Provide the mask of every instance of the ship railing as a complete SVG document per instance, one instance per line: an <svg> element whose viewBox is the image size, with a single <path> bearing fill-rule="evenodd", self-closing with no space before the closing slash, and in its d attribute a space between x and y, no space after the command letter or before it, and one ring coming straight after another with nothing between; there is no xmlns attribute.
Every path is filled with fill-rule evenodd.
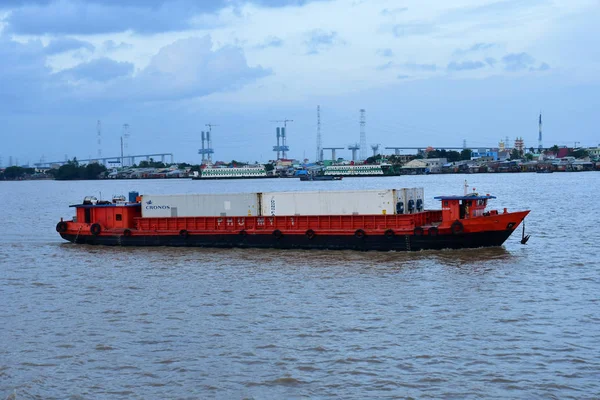
<svg viewBox="0 0 600 400"><path fill-rule="evenodd" d="M442 210L434 210L410 215L343 215L321 216L276 216L258 217L254 216L190 217L175 217L135 218L135 225L138 230L164 233L185 230L189 232L232 232L241 231L270 233L275 230L303 233L310 229L317 231L335 233L352 233L357 229L362 229L366 231L378 231L390 229L400 231L412 231L415 227L433 225L442 221Z"/></svg>

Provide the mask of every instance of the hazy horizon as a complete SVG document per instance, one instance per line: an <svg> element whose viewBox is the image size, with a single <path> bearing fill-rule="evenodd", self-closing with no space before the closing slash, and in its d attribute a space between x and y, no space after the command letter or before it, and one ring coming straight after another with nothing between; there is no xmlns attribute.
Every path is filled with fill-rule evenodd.
<svg viewBox="0 0 600 400"><path fill-rule="evenodd" d="M462 0L451 4L438 0L377 0L367 1L317 0L225 0L199 3L191 0L131 0L124 5L113 0L11 0L0 3L0 104L2 165L7 166L10 157L22 164L50 161L98 156L96 121L102 121L102 156L119 156L123 123L130 126L129 154L173 153L177 162L199 163L200 134L208 123L217 125L213 130L214 160L264 161L274 158L276 120L293 119L288 125L289 157L314 159L316 154L316 106L320 105L323 146L344 147L359 141L359 109L366 109L367 145L460 147L465 139L470 147L497 146L500 140L524 137L526 148L537 147L538 115L543 112L544 146L567 145L598 146L600 142L598 104L600 54L593 50L599 36L600 4L593 0L554 1L550 0ZM338 151L338 155L350 159L351 151Z"/></svg>

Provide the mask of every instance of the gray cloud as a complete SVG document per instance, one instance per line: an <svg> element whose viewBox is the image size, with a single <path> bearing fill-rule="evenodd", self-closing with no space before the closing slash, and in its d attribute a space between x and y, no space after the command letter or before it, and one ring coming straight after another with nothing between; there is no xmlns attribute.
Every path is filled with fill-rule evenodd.
<svg viewBox="0 0 600 400"><path fill-rule="evenodd" d="M381 71L392 69L403 70L407 70L417 72L434 72L437 70L437 66L434 64L426 64L412 63L412 62L400 64L396 63L392 61L388 61L388 62L380 65L376 67L376 70Z"/></svg>
<svg viewBox="0 0 600 400"><path fill-rule="evenodd" d="M95 46L88 42L72 38L60 38L50 41L49 43L45 48L46 54L52 55L74 50L83 49L93 52L95 50Z"/></svg>
<svg viewBox="0 0 600 400"><path fill-rule="evenodd" d="M496 44L492 43L477 43L475 44L474 44L468 48L464 49L456 49L454 52L455 55L464 55L470 53L487 50L496 46Z"/></svg>
<svg viewBox="0 0 600 400"><path fill-rule="evenodd" d="M383 57L393 57L394 54L393 53L392 49L388 48L384 48L386 49L378 49L375 53Z"/></svg>
<svg viewBox="0 0 600 400"><path fill-rule="evenodd" d="M39 35L46 34L95 34L121 32L128 30L147 34L183 30L194 28L191 22L194 16L202 14L213 14L227 7L238 8L249 0L214 0L209 1L181 0L130 0L126 1L116 0L7 0L2 0L0 7L11 11L6 20L8 30L14 33ZM323 0L259 0L252 3L267 7L302 6L312 1L325 1Z"/></svg>
<svg viewBox="0 0 600 400"><path fill-rule="evenodd" d="M155 101L169 101L206 96L212 93L236 89L244 85L271 74L271 70L259 66L253 67L248 66L245 56L240 48L232 46L213 50L210 37L182 39L162 48L151 60L148 66L134 75L134 64L102 58L83 63L69 69L53 73L47 65L48 54L41 41L37 40L21 43L0 36L0 59L4 62L0 72L0 114L19 112L33 112L40 109L49 110L67 104L72 108L74 104L93 104L110 108L117 104L124 106L128 104Z"/></svg>
<svg viewBox="0 0 600 400"><path fill-rule="evenodd" d="M377 66L376 69L380 71L386 70L394 67L398 67L391 61L387 62L387 63Z"/></svg>
<svg viewBox="0 0 600 400"><path fill-rule="evenodd" d="M490 67L494 67L496 63L497 62L495 58L491 57L487 57L486 59L485 57L485 61Z"/></svg>
<svg viewBox="0 0 600 400"><path fill-rule="evenodd" d="M111 52L121 50L125 50L133 48L133 45L124 42L116 43L115 41L111 40L107 40L103 42L103 49L108 52Z"/></svg>
<svg viewBox="0 0 600 400"><path fill-rule="evenodd" d="M485 67L484 63L480 61L464 61L462 62L452 62L448 64L447 69L450 71L455 71L472 70L479 69Z"/></svg>
<svg viewBox="0 0 600 400"><path fill-rule="evenodd" d="M550 65L544 62L537 67L530 67L529 70L532 71L546 71L550 69Z"/></svg>
<svg viewBox="0 0 600 400"><path fill-rule="evenodd" d="M402 80L410 78L410 76L409 75L399 74L401 75L397 75L397 79Z"/></svg>
<svg viewBox="0 0 600 400"><path fill-rule="evenodd" d="M148 33L190 29L190 17L202 10L194 6L189 6L182 1L169 4L157 1L146 4L136 3L130 3L125 6L121 6L112 2L103 3L66 0L49 4L29 5L12 10L6 21L8 25L8 30L14 33L40 35L48 33L55 34L96 34L118 32L130 29L136 32Z"/></svg>
<svg viewBox="0 0 600 400"><path fill-rule="evenodd" d="M401 64L403 68L415 71L420 71L433 72L437 70L437 66L434 64L424 64L410 63Z"/></svg>
<svg viewBox="0 0 600 400"><path fill-rule="evenodd" d="M0 60L2 60L2 68L0 68L0 113L25 112L42 108L49 104L46 100L46 93L60 83L51 75L51 69L46 65L47 58L46 51L41 41L37 40L20 43L0 36ZM60 89L57 93L55 100L66 92Z"/></svg>
<svg viewBox="0 0 600 400"><path fill-rule="evenodd" d="M399 37L411 36L420 35L425 35L434 32L434 25L426 23L408 23L406 24L399 24L395 25L392 29L394 36Z"/></svg>
<svg viewBox="0 0 600 400"><path fill-rule="evenodd" d="M552 2L548 0L530 0L526 2L519 0L502 0L491 3L479 6L471 7L464 10L463 11L470 14L494 14L522 9L529 8L542 4L548 4Z"/></svg>
<svg viewBox="0 0 600 400"><path fill-rule="evenodd" d="M197 37L182 39L162 48L151 60L150 64L129 82L123 85L125 92L137 99L149 101L156 100L175 100L205 96L212 93L236 89L244 85L271 74L271 70L259 66L255 67L248 66L244 53L240 48L231 46L212 50L212 42L209 35L201 38Z"/></svg>
<svg viewBox="0 0 600 400"><path fill-rule="evenodd" d="M504 64L504 69L508 71L519 71L527 69L533 66L536 60L530 55L527 53L523 52L521 53L513 53L505 55L502 59L502 61Z"/></svg>
<svg viewBox="0 0 600 400"><path fill-rule="evenodd" d="M380 14L384 16L391 16L406 12L409 9L406 7L402 7L398 8L394 8L392 9L386 8L382 10L381 10Z"/></svg>
<svg viewBox="0 0 600 400"><path fill-rule="evenodd" d="M260 44L256 46L255 47L259 49L263 49L271 47L280 47L283 45L283 41L281 38L274 36L269 36Z"/></svg>
<svg viewBox="0 0 600 400"><path fill-rule="evenodd" d="M127 62L120 62L107 58L100 58L84 63L82 63L70 69L64 70L59 73L61 76L71 80L82 80L104 82L120 77L131 75L134 69L134 65Z"/></svg>
<svg viewBox="0 0 600 400"><path fill-rule="evenodd" d="M311 55L314 54L318 54L323 51L327 50L336 45L345 43L334 30L329 32L321 30L314 30L308 33L308 38L305 42L307 49L307 54Z"/></svg>

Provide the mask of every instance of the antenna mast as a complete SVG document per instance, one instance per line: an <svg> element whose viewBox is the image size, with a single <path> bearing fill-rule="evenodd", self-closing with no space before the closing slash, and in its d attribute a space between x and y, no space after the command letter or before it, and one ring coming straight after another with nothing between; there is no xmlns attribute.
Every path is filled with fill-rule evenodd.
<svg viewBox="0 0 600 400"><path fill-rule="evenodd" d="M321 162L323 161L322 137L321 128L320 109L320 105L318 105L317 108L317 148L316 161Z"/></svg>
<svg viewBox="0 0 600 400"><path fill-rule="evenodd" d="M99 119L97 122L97 147L98 145L97 151L98 163L101 163L102 154L101 145L101 122Z"/></svg>
<svg viewBox="0 0 600 400"><path fill-rule="evenodd" d="M360 109L360 159L362 160L366 160L367 156L368 148L367 150L366 135L365 128L366 122L365 113L365 109Z"/></svg>
<svg viewBox="0 0 600 400"><path fill-rule="evenodd" d="M204 124L210 129L206 132L207 154L207 158L209 163L212 163L212 155L214 152L212 145L212 127L215 127L219 125L207 123L209 124Z"/></svg>
<svg viewBox="0 0 600 400"><path fill-rule="evenodd" d="M543 148L542 141L542 115L540 110L539 119L539 127L538 146L538 153L542 154L542 146Z"/></svg>
<svg viewBox="0 0 600 400"><path fill-rule="evenodd" d="M126 157L130 155L129 150L129 146L130 130L129 132L130 125L126 123L122 125L124 126L123 127L122 146L123 148L122 152L125 156ZM127 161L127 166L131 165L129 158ZM123 163L123 158L122 160L122 165Z"/></svg>

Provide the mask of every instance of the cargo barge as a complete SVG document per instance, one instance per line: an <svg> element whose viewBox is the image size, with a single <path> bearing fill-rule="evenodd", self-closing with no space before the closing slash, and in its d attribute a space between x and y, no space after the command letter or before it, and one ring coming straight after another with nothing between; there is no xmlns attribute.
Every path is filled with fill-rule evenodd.
<svg viewBox="0 0 600 400"><path fill-rule="evenodd" d="M128 201L122 195L110 201L101 201L87 196L81 204L71 205L77 212L71 221L59 221L56 228L62 238L77 244L127 246L168 246L238 248L317 249L339 249L393 251L410 251L432 249L451 249L501 246L527 216L529 211L486 210L487 203L495 196L471 194L462 196L447 196L435 197L441 202L442 210L424 210L423 189L404 189L322 192L283 192L230 194L140 195L131 191Z"/></svg>

